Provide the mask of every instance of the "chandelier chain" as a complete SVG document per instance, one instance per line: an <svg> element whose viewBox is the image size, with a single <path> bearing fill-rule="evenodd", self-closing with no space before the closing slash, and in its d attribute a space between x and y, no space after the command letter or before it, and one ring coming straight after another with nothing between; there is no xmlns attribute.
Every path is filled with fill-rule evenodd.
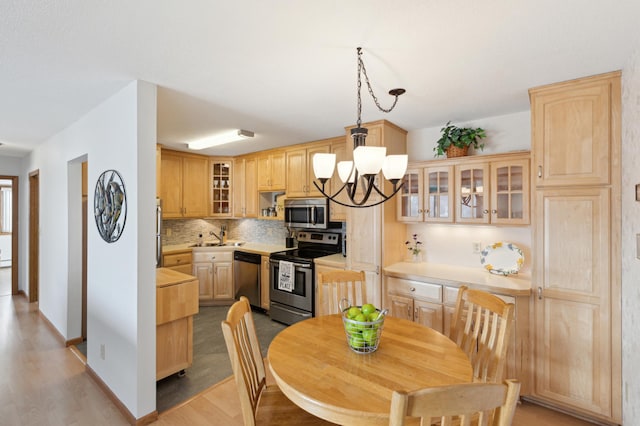
<svg viewBox="0 0 640 426"><path fill-rule="evenodd" d="M386 109L381 106L378 99L374 93L368 76L366 70L364 63L361 57L362 53L359 47L358 49L358 122L359 120L358 127L360 126L361 107L360 90L361 86L361 82L360 75L363 74L370 94L373 99L376 106L381 112L388 113L392 111L396 105L398 100L398 95L395 95L393 103L390 108Z"/></svg>

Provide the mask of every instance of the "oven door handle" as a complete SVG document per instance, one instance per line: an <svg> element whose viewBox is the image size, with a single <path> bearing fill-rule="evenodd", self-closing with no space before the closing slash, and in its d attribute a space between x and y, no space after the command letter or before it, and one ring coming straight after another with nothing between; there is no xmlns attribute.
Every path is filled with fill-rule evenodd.
<svg viewBox="0 0 640 426"><path fill-rule="evenodd" d="M311 263L307 263L305 264L301 263L293 262L293 264L295 267L304 268L311 268L312 266L312 264ZM280 261L276 260L271 260L270 262L275 265L278 265Z"/></svg>

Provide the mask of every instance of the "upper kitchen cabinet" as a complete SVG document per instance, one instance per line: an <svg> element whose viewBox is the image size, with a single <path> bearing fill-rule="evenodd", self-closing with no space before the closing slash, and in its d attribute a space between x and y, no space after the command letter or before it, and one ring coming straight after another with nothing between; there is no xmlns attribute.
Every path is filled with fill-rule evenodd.
<svg viewBox="0 0 640 426"><path fill-rule="evenodd" d="M397 197L397 216L400 222L429 222L450 223L527 225L530 219L529 152L517 152L487 156L456 157L452 159L434 160L411 164L404 178L404 185Z"/></svg>
<svg viewBox="0 0 640 426"><path fill-rule="evenodd" d="M257 159L258 181L258 191L284 191L286 186L285 175L286 177L285 168L286 156L284 151L270 151L266 152L260 153Z"/></svg>
<svg viewBox="0 0 640 426"><path fill-rule="evenodd" d="M313 197L323 196L316 188L313 183L315 179L315 175L313 169L313 156L317 153L328 153L331 149L331 140L326 140L300 145L293 149L287 150L286 155L286 194L287 198Z"/></svg>
<svg viewBox="0 0 640 426"><path fill-rule="evenodd" d="M611 139L617 137L619 130L613 123L620 120L620 107L614 103L615 93L620 91L620 71L597 76L530 89L530 95L532 118L532 137L534 180L536 186L553 186L607 184L611 183Z"/></svg>
<svg viewBox="0 0 640 426"><path fill-rule="evenodd" d="M210 176L211 198L211 210L210 215L216 217L231 217L232 213L233 186L232 175L232 158L214 158L210 160Z"/></svg>
<svg viewBox="0 0 640 426"><path fill-rule="evenodd" d="M331 153L336 154L336 164L341 161L349 160L346 145L346 138L343 136L331 139ZM348 208L335 202L330 202L330 221L337 222L345 222ZM329 196L335 194L341 189L343 184L338 175L337 166L332 177L330 185L326 190L330 192ZM348 197L344 189L336 198L338 201L347 202Z"/></svg>
<svg viewBox="0 0 640 426"><path fill-rule="evenodd" d="M254 155L235 157L233 168L233 216L237 218L254 218L258 216L258 202L257 179L257 160Z"/></svg>
<svg viewBox="0 0 640 426"><path fill-rule="evenodd" d="M454 216L453 204L454 200L453 191L453 166L446 166L438 167L434 166L422 168L420 167L408 169L403 180L403 186L398 196L398 220L405 222L453 222Z"/></svg>
<svg viewBox="0 0 640 426"><path fill-rule="evenodd" d="M209 163L207 157L167 150L163 149L161 155L161 184L160 197L163 203L163 218L175 218L204 217L208 215L208 203L209 199L208 192Z"/></svg>

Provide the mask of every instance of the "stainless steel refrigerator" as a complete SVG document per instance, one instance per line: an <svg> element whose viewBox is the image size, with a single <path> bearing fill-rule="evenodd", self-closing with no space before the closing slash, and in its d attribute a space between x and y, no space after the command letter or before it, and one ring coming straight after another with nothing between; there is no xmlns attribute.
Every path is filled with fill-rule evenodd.
<svg viewBox="0 0 640 426"><path fill-rule="evenodd" d="M162 203L160 199L156 197L156 267L162 267Z"/></svg>

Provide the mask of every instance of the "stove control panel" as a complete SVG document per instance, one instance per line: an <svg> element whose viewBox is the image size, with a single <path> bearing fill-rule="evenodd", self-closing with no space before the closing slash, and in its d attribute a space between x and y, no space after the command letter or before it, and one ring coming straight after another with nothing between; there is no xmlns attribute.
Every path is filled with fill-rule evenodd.
<svg viewBox="0 0 640 426"><path fill-rule="evenodd" d="M308 231L297 232L297 240L300 242L308 242L313 243L335 245L339 245L341 240L340 238L341 234L337 233L318 232Z"/></svg>

